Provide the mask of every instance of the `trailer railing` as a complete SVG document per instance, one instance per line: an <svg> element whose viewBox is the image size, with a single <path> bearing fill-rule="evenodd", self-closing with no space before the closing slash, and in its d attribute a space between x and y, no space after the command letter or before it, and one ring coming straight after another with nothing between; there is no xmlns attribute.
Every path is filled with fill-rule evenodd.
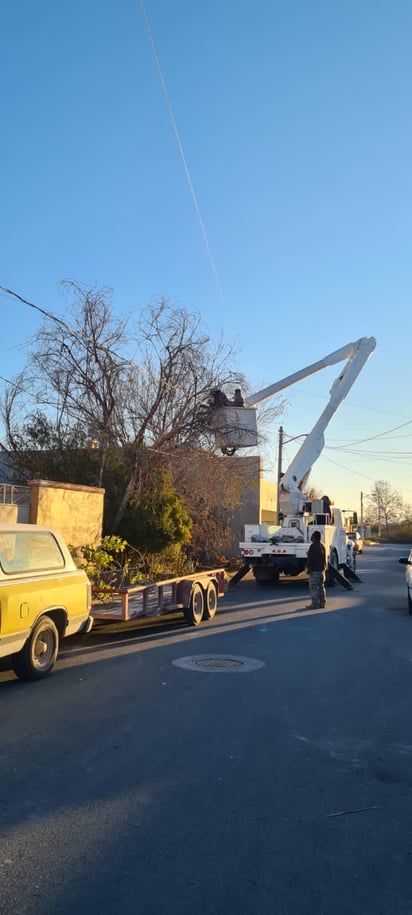
<svg viewBox="0 0 412 915"><path fill-rule="evenodd" d="M227 584L225 569L215 569L207 571L199 572L155 583L115 588L110 586L92 586L92 593L93 600L91 613L95 620L118 621L126 621L136 619L140 617L155 617L162 614L182 610L187 607L193 585L198 584L205 586L211 579L216 583L217 594L221 596L227 591Z"/></svg>

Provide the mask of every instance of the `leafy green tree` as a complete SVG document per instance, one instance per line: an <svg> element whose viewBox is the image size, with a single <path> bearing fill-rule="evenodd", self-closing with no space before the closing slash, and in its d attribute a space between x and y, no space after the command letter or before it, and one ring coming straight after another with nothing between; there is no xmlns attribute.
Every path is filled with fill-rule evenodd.
<svg viewBox="0 0 412 915"><path fill-rule="evenodd" d="M152 553L158 553L175 544L182 545L190 541L191 533L191 520L176 492L171 484L169 476L165 470L159 469L153 473L137 497L131 499L127 507L122 520L119 533L131 544L140 550Z"/></svg>

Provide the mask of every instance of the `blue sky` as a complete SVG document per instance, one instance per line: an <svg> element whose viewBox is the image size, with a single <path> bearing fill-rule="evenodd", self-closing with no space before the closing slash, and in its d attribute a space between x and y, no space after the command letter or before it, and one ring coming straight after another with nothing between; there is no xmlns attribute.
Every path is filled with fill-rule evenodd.
<svg viewBox="0 0 412 915"><path fill-rule="evenodd" d="M238 343L237 367L247 375L252 390L260 389L361 336L376 336L377 348L327 431L325 450L313 469L311 482L339 503L359 508L360 492L367 493L377 480L386 480L412 504L412 420L410 403L411 261L411 84L412 6L409 0L347 0L343 2L262 0L253 5L245 0L145 0L146 11L213 258L209 257L182 164L138 0L72 0L67 2L16 0L1 5L2 61L2 163L0 283L61 316L66 306L58 285L64 277L112 288L118 313L130 314L159 294L200 313L211 334ZM268 478L275 475L278 425L282 423L289 438L309 432L325 405L337 368L320 373L285 392L288 405L273 427L273 447L264 451ZM2 295L1 374L10 378L22 366L25 342L41 320L38 313ZM285 448L285 463L293 458L296 442Z"/></svg>

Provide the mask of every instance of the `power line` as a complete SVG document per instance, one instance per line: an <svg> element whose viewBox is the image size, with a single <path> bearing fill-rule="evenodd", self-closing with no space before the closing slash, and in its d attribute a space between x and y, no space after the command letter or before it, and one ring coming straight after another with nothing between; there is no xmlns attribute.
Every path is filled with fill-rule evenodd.
<svg viewBox="0 0 412 915"><path fill-rule="evenodd" d="M363 461L378 463L389 464L393 466L404 467L412 466L412 451L380 451L358 450L344 447L336 448L338 447L325 446L325 450L333 453L338 452L358 459L358 464L363 458Z"/></svg>
<svg viewBox="0 0 412 915"><path fill-rule="evenodd" d="M408 420L400 425L391 428L385 431L372 436L357 440L347 439L331 439L328 441L338 441L340 445L331 445L325 446L332 450L344 451L350 453L349 449L356 445L361 445L368 442L384 438L393 432L411 425L412 427L412 420ZM383 452L353 451L354 454L363 454L367 455L384 453L388 454L401 454L410 455L410 452ZM409 437L409 435L405 436L396 436L395 439L399 437ZM294 438L300 437L299 435Z"/></svg>
<svg viewBox="0 0 412 915"><path fill-rule="evenodd" d="M375 478L370 477L363 473L358 471L356 471L339 462L330 459L325 456L324 459L329 463L342 469L343 469L349 473L354 474L372 482L375 482Z"/></svg>
<svg viewBox="0 0 412 915"><path fill-rule="evenodd" d="M396 416L394 417L404 418L404 414L400 414L394 411L384 410L368 405L363 404L353 401L351 397L346 398L346 404L354 408L366 411L369 413L376 413L379 415ZM327 398L324 394L321 394L308 390L305 385L300 391L297 388L288 395L289 407L297 398L302 396L317 399L326 402ZM408 422L412 422L410 419Z"/></svg>
<svg viewBox="0 0 412 915"><path fill-rule="evenodd" d="M61 410L61 404L57 401L43 399L39 399L38 395L34 394L32 390L29 390L21 385L1 375L0 376L0 380L10 387L15 389L17 393L25 394L40 411L44 408L52 408L57 410ZM78 414L71 409L66 402L65 409L66 414L72 419L76 420Z"/></svg>
<svg viewBox="0 0 412 915"><path fill-rule="evenodd" d="M79 329L73 327L53 313L35 304L30 302L14 291L0 285L0 291L17 299L24 304L32 308L40 313L48 319L55 322L77 339L79 335ZM120 359L119 354L94 340L90 337L84 337L84 344L93 343L97 349L105 353L118 360ZM133 368L138 368L137 364L131 360L121 358L121 365Z"/></svg>
<svg viewBox="0 0 412 915"><path fill-rule="evenodd" d="M24 304L28 306L42 314L46 317L58 323L63 327L73 333L74 329L72 328L65 322L52 313L31 302L30 302L17 293L11 290L6 287L0 285L0 290L6 294L10 296L14 297L20 301Z"/></svg>
<svg viewBox="0 0 412 915"><path fill-rule="evenodd" d="M139 0L139 4L144 21L153 57L158 74L166 105L182 163L192 200L200 227L202 236L215 279L217 287L223 302L225 302L225 298L216 265L209 242L204 222L202 216L184 151L171 103L170 98L163 73L145 8L143 0Z"/></svg>
<svg viewBox="0 0 412 915"><path fill-rule="evenodd" d="M348 473L357 475L370 482L376 483L376 478L373 478L361 472L353 470L353 468L345 465L339 462L330 459L324 456L325 461L344 470ZM401 487L402 491L408 493L412 491L402 485Z"/></svg>
<svg viewBox="0 0 412 915"><path fill-rule="evenodd" d="M348 442L348 445L351 446L364 443L370 441L385 437L386 435L403 428L409 425L412 425L412 420L408 420L408 421L400 425L391 428L383 432L367 438L351 441Z"/></svg>

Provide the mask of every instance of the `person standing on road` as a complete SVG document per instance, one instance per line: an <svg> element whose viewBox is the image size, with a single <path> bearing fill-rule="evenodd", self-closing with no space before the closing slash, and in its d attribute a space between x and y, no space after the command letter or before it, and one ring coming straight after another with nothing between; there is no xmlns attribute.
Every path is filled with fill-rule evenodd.
<svg viewBox="0 0 412 915"><path fill-rule="evenodd" d="M326 604L325 582L326 558L326 552L324 544L321 541L321 536L320 531L314 530L311 536L311 545L308 551L306 564L309 575L309 591L311 603L306 605L306 609L313 609L324 608Z"/></svg>

